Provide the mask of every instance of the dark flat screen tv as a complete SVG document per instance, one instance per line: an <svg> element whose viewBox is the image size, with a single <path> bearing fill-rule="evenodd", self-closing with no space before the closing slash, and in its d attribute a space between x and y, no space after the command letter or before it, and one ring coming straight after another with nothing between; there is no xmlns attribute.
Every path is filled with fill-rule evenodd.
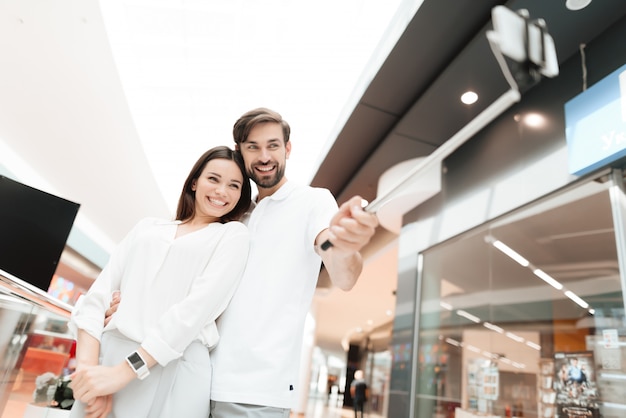
<svg viewBox="0 0 626 418"><path fill-rule="evenodd" d="M46 292L56 269L80 205L34 188L0 175L0 269Z"/></svg>

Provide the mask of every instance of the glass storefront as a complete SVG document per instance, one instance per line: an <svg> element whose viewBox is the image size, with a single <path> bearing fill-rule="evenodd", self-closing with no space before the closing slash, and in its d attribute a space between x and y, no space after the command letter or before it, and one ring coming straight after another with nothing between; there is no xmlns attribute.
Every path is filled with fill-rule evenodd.
<svg viewBox="0 0 626 418"><path fill-rule="evenodd" d="M624 206L623 178L619 170L619 177L613 174L569 188L423 252L418 308L416 380L412 390L415 396L414 417L458 418L491 415L501 417L626 417L626 320L624 310L624 271L620 267L624 238L623 216Z"/></svg>

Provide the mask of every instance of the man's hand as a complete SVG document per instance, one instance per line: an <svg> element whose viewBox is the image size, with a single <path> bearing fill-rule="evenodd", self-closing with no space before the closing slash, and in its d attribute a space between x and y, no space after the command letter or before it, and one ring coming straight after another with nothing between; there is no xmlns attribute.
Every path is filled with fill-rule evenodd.
<svg viewBox="0 0 626 418"><path fill-rule="evenodd" d="M361 206L362 198L359 196L355 196L341 205L336 215L332 218L329 229L327 239L332 243L336 250L348 253L352 253L359 252L366 245L367 245L374 234L378 225L378 220L375 214L369 213L364 211Z"/></svg>
<svg viewBox="0 0 626 418"><path fill-rule="evenodd" d="M339 210L332 219L329 228L321 232L316 241L316 246L328 241L333 245L325 250L318 251L328 272L332 283L343 290L350 290L355 284L362 270L363 264L360 252L363 247L368 244L374 234L378 225L378 220L375 214L365 212L361 206L361 197L355 196L340 206Z"/></svg>
<svg viewBox="0 0 626 418"><path fill-rule="evenodd" d="M112 299L110 303L110 307L105 311L105 315L104 324L106 327L112 318L113 314L118 310L119 304L121 300L121 295L120 291L114 291L112 295Z"/></svg>

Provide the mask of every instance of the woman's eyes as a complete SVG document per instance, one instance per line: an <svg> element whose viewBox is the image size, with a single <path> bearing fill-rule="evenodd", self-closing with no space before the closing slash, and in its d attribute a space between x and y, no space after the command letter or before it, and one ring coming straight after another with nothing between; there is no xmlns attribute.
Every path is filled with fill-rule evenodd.
<svg viewBox="0 0 626 418"><path fill-rule="evenodd" d="M207 179L213 183L220 183L220 179L218 177L212 176L207 177ZM239 190L240 189L240 185L236 183L233 183L229 184L229 187L235 190Z"/></svg>

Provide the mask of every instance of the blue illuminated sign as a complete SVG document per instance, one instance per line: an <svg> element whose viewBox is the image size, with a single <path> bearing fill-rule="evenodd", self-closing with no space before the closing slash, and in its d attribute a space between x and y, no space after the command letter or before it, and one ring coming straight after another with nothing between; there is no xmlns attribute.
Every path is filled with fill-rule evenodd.
<svg viewBox="0 0 626 418"><path fill-rule="evenodd" d="M626 64L585 91L569 101L565 105L566 137L568 148L569 173L577 175L582 175L608 165L613 162L626 157Z"/></svg>

